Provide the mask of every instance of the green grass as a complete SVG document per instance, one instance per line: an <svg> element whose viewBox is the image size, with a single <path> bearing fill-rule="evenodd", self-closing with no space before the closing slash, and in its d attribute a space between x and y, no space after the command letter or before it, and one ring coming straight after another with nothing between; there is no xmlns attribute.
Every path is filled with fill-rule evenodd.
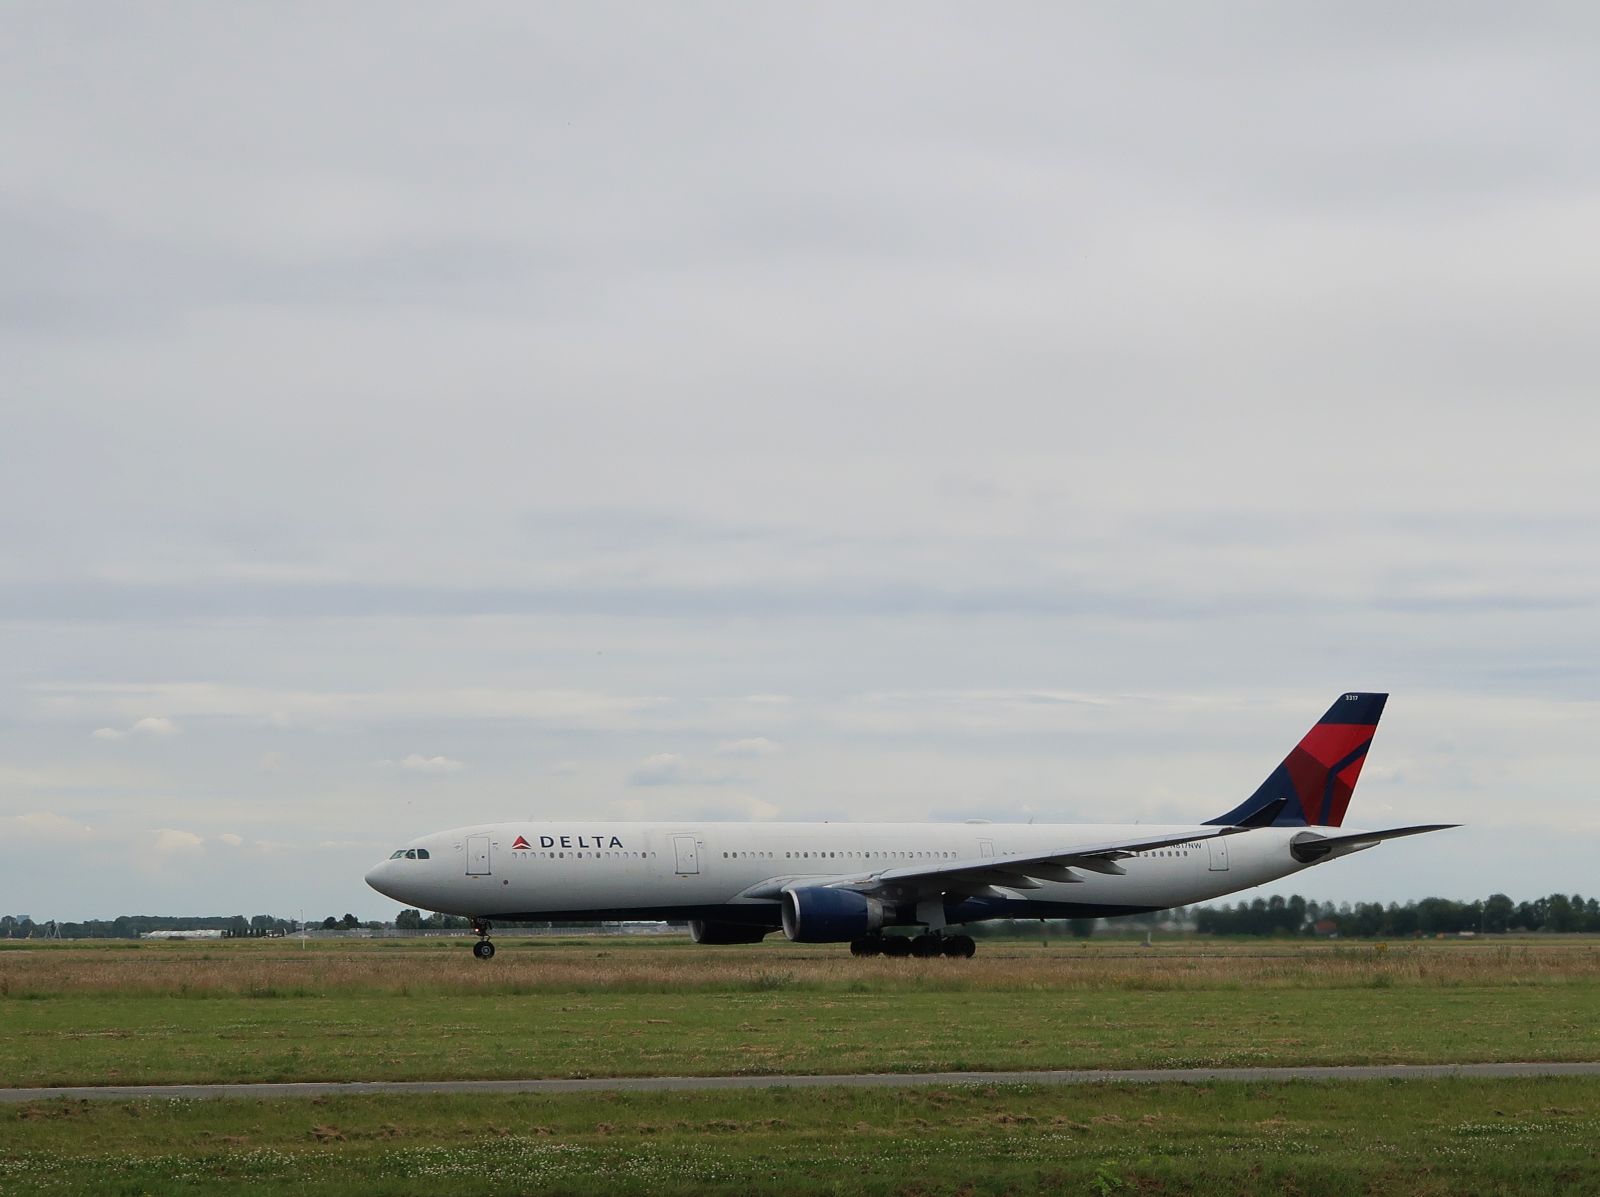
<svg viewBox="0 0 1600 1197"><path fill-rule="evenodd" d="M837 1089L787 1092L340 1098L308 1101L42 1102L0 1109L0 1192L201 1194L244 1184L259 1194L438 1193L967 1195L1029 1192L1306 1195L1572 1194L1600 1188L1600 1081L1570 1079L1535 1080L1058 1087L974 1086L887 1092Z"/></svg>
<svg viewBox="0 0 1600 1197"><path fill-rule="evenodd" d="M13 1085L236 1081L369 1080L713 1074L1577 1059L1600 1059L1600 986L1567 985L1507 990L1483 987L1281 991L1207 990L1124 992L865 993L766 992L415 997L339 995L288 1000L70 997L8 1003L0 1036L0 1076Z"/></svg>
<svg viewBox="0 0 1600 1197"><path fill-rule="evenodd" d="M855 961L839 948L693 948L675 941L520 941L507 937L495 962L482 965L455 942L26 945L0 952L0 1083L14 1084L1022 1069L1073 1067L1600 1059L1600 946L1590 939L1372 945L1180 941L1141 950L1124 942L1086 945L985 944L977 961ZM1600 1080L1539 1080L755 1091L560 1095L380 1096L238 1101L40 1101L0 1108L0 1193L204 1193L242 1185L262 1194L851 1194L920 1197L1039 1192L1103 1194L1558 1194L1600 1192Z"/></svg>
<svg viewBox="0 0 1600 1197"><path fill-rule="evenodd" d="M248 943L107 947L53 946L30 952L0 952L0 1082L10 1085L605 1076L1600 1059L1600 953L1593 940L1528 946L1415 945L1391 950L1287 944L1206 947L1178 944L1145 953L1122 944L1057 950L1012 945L969 961L856 961L841 948L788 951L787 945L692 950L670 943L528 945L513 940L493 963L475 962L460 943L383 942L312 947Z"/></svg>

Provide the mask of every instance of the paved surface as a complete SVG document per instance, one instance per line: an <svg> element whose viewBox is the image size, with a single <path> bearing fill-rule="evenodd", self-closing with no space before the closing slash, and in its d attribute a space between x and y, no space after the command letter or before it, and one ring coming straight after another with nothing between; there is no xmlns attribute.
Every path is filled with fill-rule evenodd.
<svg viewBox="0 0 1600 1197"><path fill-rule="evenodd" d="M13 1103L56 1098L85 1099L127 1099L294 1098L372 1094L415 1094L651 1092L840 1086L880 1088L989 1084L1198 1083L1218 1081L1362 1080L1600 1076L1600 1062L1545 1062L1419 1065L1205 1068L1140 1070L1087 1070L828 1075L612 1078L404 1082L335 1082L61 1087L0 1089L0 1102Z"/></svg>

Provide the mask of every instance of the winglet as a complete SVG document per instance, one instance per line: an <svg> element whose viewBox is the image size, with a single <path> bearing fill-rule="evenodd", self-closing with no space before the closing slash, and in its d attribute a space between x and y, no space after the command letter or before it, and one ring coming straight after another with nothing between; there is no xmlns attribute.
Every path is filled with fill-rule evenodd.
<svg viewBox="0 0 1600 1197"><path fill-rule="evenodd" d="M1388 697L1386 693L1349 692L1341 696L1251 797L1231 811L1206 822L1211 825L1250 826L1341 826L1368 750Z"/></svg>

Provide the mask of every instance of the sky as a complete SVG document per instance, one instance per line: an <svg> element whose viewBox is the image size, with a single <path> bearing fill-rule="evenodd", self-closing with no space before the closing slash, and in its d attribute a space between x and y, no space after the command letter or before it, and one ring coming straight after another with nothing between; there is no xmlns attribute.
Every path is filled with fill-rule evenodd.
<svg viewBox="0 0 1600 1197"><path fill-rule="evenodd" d="M1587 5L812 4L58 4L25 0L0 15L0 913L75 919L133 913L395 914L361 874L399 842L450 826L515 817L1199 822L1237 804L1343 690L1393 692L1348 822L1466 824L1314 870L1268 890L1343 901L1595 891L1600 763L1600 403L1600 127L1599 16Z"/></svg>

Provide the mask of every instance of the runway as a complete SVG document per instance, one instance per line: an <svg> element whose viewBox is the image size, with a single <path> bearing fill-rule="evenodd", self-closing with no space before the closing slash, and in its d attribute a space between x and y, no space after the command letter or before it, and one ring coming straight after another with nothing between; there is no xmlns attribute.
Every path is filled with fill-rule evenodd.
<svg viewBox="0 0 1600 1197"><path fill-rule="evenodd" d="M0 1089L0 1103L17 1103L54 1099L95 1100L187 1099L270 1099L393 1094L525 1094L548 1095L618 1092L671 1092L831 1087L890 1088L965 1085L1082 1085L1091 1084L1413 1080L1459 1078L1493 1079L1584 1076L1600 1076L1600 1062L1511 1062L1454 1064L978 1072L888 1073L841 1075L768 1075L435 1081L258 1083L80 1086Z"/></svg>

